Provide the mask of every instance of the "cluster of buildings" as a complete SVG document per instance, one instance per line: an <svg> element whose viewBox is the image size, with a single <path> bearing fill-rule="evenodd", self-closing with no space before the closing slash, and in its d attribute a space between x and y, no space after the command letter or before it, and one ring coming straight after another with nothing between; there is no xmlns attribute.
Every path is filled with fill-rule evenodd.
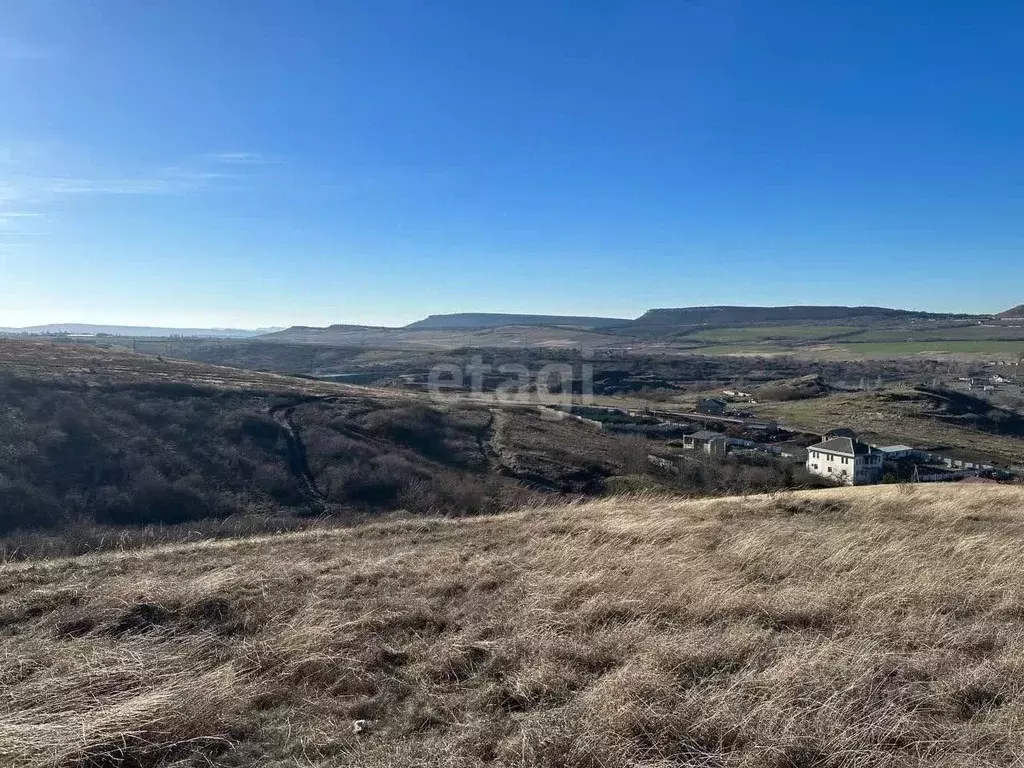
<svg viewBox="0 0 1024 768"><path fill-rule="evenodd" d="M823 435L822 441L807 448L806 466L809 472L848 485L864 485L881 483L887 472L900 479L925 482L959 480L997 471L993 465L956 459L903 445L875 446L859 440L854 432L848 429L837 429Z"/></svg>
<svg viewBox="0 0 1024 768"><path fill-rule="evenodd" d="M563 406L551 409L558 417L576 419L601 430L678 440L671 444L686 450L722 457L729 453L745 454L760 453L804 463L810 473L847 485L871 485L888 480L922 482L953 481L983 477L1012 479L1021 468L1014 467L1008 472L992 465L935 453L906 445L874 445L859 439L853 430L845 428L834 429L824 434L819 442L807 446L807 438L788 431L773 422L757 422L739 415L722 416L728 404L712 397L702 400L695 413L690 414L646 409L638 411L600 406ZM702 428L693 431L695 421L703 422Z"/></svg>
<svg viewBox="0 0 1024 768"><path fill-rule="evenodd" d="M805 465L810 473L847 485L865 485L881 483L885 479L920 482L950 481L977 478L982 475L1011 479L1014 473L996 469L993 465L959 459L904 445L873 445L859 439L854 431L840 427L824 434L819 442L807 447ZM684 439L684 448L701 448L709 454L721 454L731 449L767 450L783 457L802 458L803 450L783 447L780 451L771 446L736 438L713 437L718 433L700 431ZM732 420L725 418L730 402L720 398L701 398L694 411L708 419L724 422ZM992 381L997 384L1009 382L1004 376L993 376ZM740 392L725 390L725 396L747 395ZM744 418L744 425L751 426Z"/></svg>

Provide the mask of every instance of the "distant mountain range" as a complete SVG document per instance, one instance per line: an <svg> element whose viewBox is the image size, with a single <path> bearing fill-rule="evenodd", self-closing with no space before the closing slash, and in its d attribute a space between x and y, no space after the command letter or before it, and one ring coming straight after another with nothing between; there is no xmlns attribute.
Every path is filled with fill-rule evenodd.
<svg viewBox="0 0 1024 768"><path fill-rule="evenodd" d="M976 321L1024 318L1024 304L998 314L979 315L931 312L866 306L831 306L806 305L771 307L741 306L706 306L652 309L635 319L592 316L571 316L509 313L467 313L435 314L400 328L349 324L337 324L324 327L294 326L287 328L237 329L231 328L179 328L82 324L76 323L43 325L21 328L0 328L0 334L65 334L155 337L177 336L211 338L260 338L269 341L359 343L371 338L376 341L419 331L474 331L513 327L545 327L649 337L653 334L683 332L702 327L778 326L791 325L842 325L875 327L919 321Z"/></svg>
<svg viewBox="0 0 1024 768"><path fill-rule="evenodd" d="M376 340L388 337L403 337L410 332L423 331L466 332L515 327L548 327L641 337L694 330L698 328L803 325L830 325L881 327L915 322L958 321L981 321L995 317L1013 318L1024 316L1024 308L1019 307L997 316L943 313L865 306L854 307L806 305L773 307L739 306L707 306L652 309L635 319L585 316L571 316L501 313L470 313L436 314L399 328L334 325L324 328L297 326L262 337L274 341L359 342L358 335L369 334Z"/></svg>
<svg viewBox="0 0 1024 768"><path fill-rule="evenodd" d="M108 335L142 337L159 337L176 336L214 338L251 338L284 329L277 328L242 329L224 328L180 328L137 326L100 325L72 323L50 324L17 328L0 328L0 333L15 334L31 334Z"/></svg>

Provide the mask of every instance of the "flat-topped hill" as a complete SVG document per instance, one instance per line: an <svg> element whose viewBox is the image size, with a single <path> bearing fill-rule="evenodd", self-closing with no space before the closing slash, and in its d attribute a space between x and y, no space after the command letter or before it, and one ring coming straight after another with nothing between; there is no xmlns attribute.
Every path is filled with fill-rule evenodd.
<svg viewBox="0 0 1024 768"><path fill-rule="evenodd" d="M858 307L836 306L791 306L769 307L741 306L708 306L675 308L652 309L630 324L630 328L709 325L715 326L760 324L771 325L786 325L796 323L839 323L898 322L916 319L934 319L953 318L961 316L898 309L864 306Z"/></svg>
<svg viewBox="0 0 1024 768"><path fill-rule="evenodd" d="M627 319L603 317L570 316L523 314L480 313L433 314L424 319L405 326L406 329L452 329L489 328L505 326L567 326L591 328L600 328L621 325L631 322Z"/></svg>
<svg viewBox="0 0 1024 768"><path fill-rule="evenodd" d="M910 766L1015 766L1024 747L1019 721L1024 711L1024 550L1024 493L1017 487L893 486L699 501L622 498L473 519L431 519L0 566L0 625L6 713L0 720L0 756L11 766L130 765L495 766Z"/></svg>

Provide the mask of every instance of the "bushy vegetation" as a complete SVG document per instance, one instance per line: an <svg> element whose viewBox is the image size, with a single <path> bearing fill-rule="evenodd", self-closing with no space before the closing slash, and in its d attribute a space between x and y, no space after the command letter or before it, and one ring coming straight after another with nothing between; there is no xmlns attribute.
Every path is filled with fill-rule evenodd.
<svg viewBox="0 0 1024 768"><path fill-rule="evenodd" d="M211 391L182 385L102 388L75 388L9 378L0 387L0 535L25 527L55 527L90 522L98 524L173 524L207 518L268 511L272 507L293 506L301 502L285 462L280 428L267 416L261 399L249 395Z"/></svg>
<svg viewBox="0 0 1024 768"><path fill-rule="evenodd" d="M133 546L167 540L293 529L327 516L348 522L387 512L462 514L493 512L531 501L537 493L495 471L487 455L486 435L492 416L486 409L434 407L408 398L392 402L366 397L310 397L156 382L81 384L7 375L0 382L0 553L6 558L81 552L93 548Z"/></svg>
<svg viewBox="0 0 1024 768"><path fill-rule="evenodd" d="M759 494L790 490L833 487L833 483L809 472L801 464L754 452L721 456L712 456L698 450L667 452L664 444L637 437L622 440L622 467L626 477L610 477L605 484L606 493L649 491L680 493L689 496L713 496Z"/></svg>
<svg viewBox="0 0 1024 768"><path fill-rule="evenodd" d="M807 487L815 482L794 467L766 458L712 458L691 452L668 470L660 456L666 444L614 435L538 409L438 403L407 394L345 387L78 346L4 342L0 354L6 372L0 382L0 553L6 558L81 552L94 548L135 546L156 541L295 529L325 517L348 522L391 513L462 515L496 512L536 502L541 494L594 495L627 485L689 495L720 495Z"/></svg>
<svg viewBox="0 0 1024 768"><path fill-rule="evenodd" d="M811 375L775 382L757 389L755 395L758 400L769 401L789 401L809 399L823 397L829 394L830 390L824 379L819 375Z"/></svg>
<svg viewBox="0 0 1024 768"><path fill-rule="evenodd" d="M469 514L507 509L531 497L529 491L510 480L494 473L485 443L493 416L486 408L440 408L416 401L385 408L363 402L326 402L297 407L291 418L303 438L310 469L327 501L367 508L391 509L448 514Z"/></svg>
<svg viewBox="0 0 1024 768"><path fill-rule="evenodd" d="M832 483L825 479L809 473L803 465L766 456L753 454L739 456L687 458L679 464L679 473L669 485L693 495L722 495L767 493L787 490L830 487Z"/></svg>
<svg viewBox="0 0 1024 768"><path fill-rule="evenodd" d="M948 388L931 386L919 386L885 393L884 397L894 403L907 404L918 408L922 416L939 420L952 425L961 426L995 434L1014 436L1024 436L1024 415L1011 409L996 406L988 399Z"/></svg>

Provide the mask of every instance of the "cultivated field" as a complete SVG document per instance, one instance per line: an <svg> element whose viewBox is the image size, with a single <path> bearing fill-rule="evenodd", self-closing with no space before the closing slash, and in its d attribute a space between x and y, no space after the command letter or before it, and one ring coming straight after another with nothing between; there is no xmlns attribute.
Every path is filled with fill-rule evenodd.
<svg viewBox="0 0 1024 768"><path fill-rule="evenodd" d="M409 521L0 566L0 676L5 690L0 721L0 764L7 766L478 766L944 766L1017 766L1024 751L1024 551L1024 495L1019 488L884 487L698 501L635 497L471 519Z"/></svg>
<svg viewBox="0 0 1024 768"><path fill-rule="evenodd" d="M874 358L890 358L906 356L940 357L949 356L970 358L976 356L1006 360L1018 360L1024 353L1024 340L975 339L966 340L899 341L846 343L837 345L837 349L846 353L845 359Z"/></svg>
<svg viewBox="0 0 1024 768"><path fill-rule="evenodd" d="M862 332L863 329L853 326L794 325L796 326L762 326L721 328L697 331L684 335L687 340L698 340L719 343L766 341L780 340L805 342L809 341L820 340Z"/></svg>

